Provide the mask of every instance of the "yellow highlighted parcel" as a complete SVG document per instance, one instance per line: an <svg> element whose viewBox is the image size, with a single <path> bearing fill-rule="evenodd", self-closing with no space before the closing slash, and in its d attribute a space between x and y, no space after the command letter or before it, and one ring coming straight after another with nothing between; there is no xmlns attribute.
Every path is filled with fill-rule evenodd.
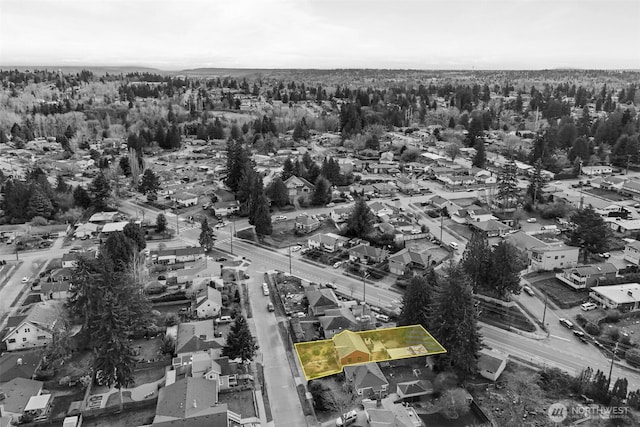
<svg viewBox="0 0 640 427"><path fill-rule="evenodd" d="M306 342L295 344L296 353L302 367L307 381L335 374L341 372L344 366L353 365L446 353L446 349L420 325L407 326L356 332L345 330L335 335L332 339Z"/></svg>

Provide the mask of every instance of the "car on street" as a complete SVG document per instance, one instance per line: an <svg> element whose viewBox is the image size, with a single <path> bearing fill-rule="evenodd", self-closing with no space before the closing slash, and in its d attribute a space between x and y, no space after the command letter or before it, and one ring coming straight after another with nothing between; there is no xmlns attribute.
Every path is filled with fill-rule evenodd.
<svg viewBox="0 0 640 427"><path fill-rule="evenodd" d="M218 257L220 258L216 258L215 261L218 262L222 262L227 261L227 258L225 257Z"/></svg>
<svg viewBox="0 0 640 427"><path fill-rule="evenodd" d="M400 201L400 198L399 197L395 197L390 200L392 201Z"/></svg>
<svg viewBox="0 0 640 427"><path fill-rule="evenodd" d="M580 307L582 311L589 311L597 309L597 305L595 303L591 302L586 302L588 303L582 303Z"/></svg>
<svg viewBox="0 0 640 427"><path fill-rule="evenodd" d="M335 290L336 288L336 286L334 284L330 283L326 283L325 286L327 288Z"/></svg>
<svg viewBox="0 0 640 427"><path fill-rule="evenodd" d="M522 288L522 290L530 296L534 296L535 295L533 291L528 285L524 285Z"/></svg>
<svg viewBox="0 0 640 427"><path fill-rule="evenodd" d="M588 344L588 340L584 333L581 331L574 330L573 333L582 343Z"/></svg>
<svg viewBox="0 0 640 427"><path fill-rule="evenodd" d="M333 264L333 268L335 269L339 268L342 264L342 263L343 262L339 261Z"/></svg>
<svg viewBox="0 0 640 427"><path fill-rule="evenodd" d="M275 220L280 221L282 221L287 220L287 216L283 215L279 215L275 217Z"/></svg>
<svg viewBox="0 0 640 427"><path fill-rule="evenodd" d="M525 221L528 223L536 223L537 221L537 219L535 218L529 218Z"/></svg>
<svg viewBox="0 0 640 427"><path fill-rule="evenodd" d="M348 426L356 422L357 420L357 413L354 409L350 411L345 413L336 419L336 426L339 427Z"/></svg>
<svg viewBox="0 0 640 427"><path fill-rule="evenodd" d="M333 202L329 203L325 206L328 207L335 207L335 203Z"/></svg>
<svg viewBox="0 0 640 427"><path fill-rule="evenodd" d="M21 282L23 283L27 283L29 281L29 277L26 276L22 278Z"/></svg>
<svg viewBox="0 0 640 427"><path fill-rule="evenodd" d="M294 252L300 251L302 248L302 246L298 245L296 245L291 247L291 251Z"/></svg>
<svg viewBox="0 0 640 427"><path fill-rule="evenodd" d="M559 323L569 329L573 329L574 326L572 322L564 318L560 318L559 321Z"/></svg>
<svg viewBox="0 0 640 427"><path fill-rule="evenodd" d="M602 253L600 253L599 256L605 259L607 259L611 257L610 253L606 252Z"/></svg>
<svg viewBox="0 0 640 427"><path fill-rule="evenodd" d="M274 306L272 302L268 302L267 307L267 308L269 312L273 312L274 310Z"/></svg>

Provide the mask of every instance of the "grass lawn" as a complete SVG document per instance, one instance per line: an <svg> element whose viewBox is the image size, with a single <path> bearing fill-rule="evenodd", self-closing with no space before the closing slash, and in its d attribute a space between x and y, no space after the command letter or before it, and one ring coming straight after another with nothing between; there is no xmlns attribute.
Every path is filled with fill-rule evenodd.
<svg viewBox="0 0 640 427"><path fill-rule="evenodd" d="M165 367L158 367L149 369L140 370L134 371L135 381L135 385L138 386L144 384L153 382L159 380L164 377L165 373ZM167 359L167 366L170 363L170 359Z"/></svg>
<svg viewBox="0 0 640 427"><path fill-rule="evenodd" d="M113 427L132 426L147 425L152 423L155 415L156 407L154 405L149 407L111 415L101 416L90 418L84 418L82 425L84 427Z"/></svg>
<svg viewBox="0 0 640 427"><path fill-rule="evenodd" d="M160 356L159 351L162 344L162 340L157 337L149 340L143 338L134 340L131 343L133 348L139 350L138 358L141 360L150 360L158 358Z"/></svg>
<svg viewBox="0 0 640 427"><path fill-rule="evenodd" d="M69 409L70 404L75 401L83 400L85 394L84 389L76 388L72 394L60 395L54 393L54 397L52 402L51 413L52 417L61 417L65 415Z"/></svg>
<svg viewBox="0 0 640 427"><path fill-rule="evenodd" d="M219 393L219 403L227 403L228 409L242 416L242 418L254 417L258 416L255 411L253 390L246 390L242 391L237 391L226 393Z"/></svg>
<svg viewBox="0 0 640 427"><path fill-rule="evenodd" d="M511 327L530 332L534 332L536 329L535 325L528 319L518 306L510 307L504 307L496 304L481 300L479 300L479 307L481 311L479 318L483 321L505 329L510 329Z"/></svg>
<svg viewBox="0 0 640 427"><path fill-rule="evenodd" d="M621 195L615 192L602 189L598 188L589 188L582 191L598 196L602 198L616 202L619 201L628 200L628 198Z"/></svg>
<svg viewBox="0 0 640 427"><path fill-rule="evenodd" d="M110 394L106 403L105 407L115 406L120 404L120 393L116 391L116 392ZM133 401L131 397L131 392L127 391L123 391L122 394L122 399L124 403L132 402Z"/></svg>
<svg viewBox="0 0 640 427"><path fill-rule="evenodd" d="M291 245L297 244L302 245L306 245L309 236L319 233L336 233L337 229L331 220L326 220L322 222L319 228L308 234L296 235L294 231L295 223L295 219L291 219L286 221L276 222L272 224L273 230L272 234L264 238L264 242L265 244L279 248L285 248Z"/></svg>
<svg viewBox="0 0 640 427"><path fill-rule="evenodd" d="M564 285L558 280L555 278L549 278L534 282L534 286L536 287L544 293L559 307L565 309L577 306L584 302L588 297L588 293L585 291L576 291Z"/></svg>
<svg viewBox="0 0 640 427"><path fill-rule="evenodd" d="M446 224L446 228L452 230L469 241L471 238L473 233L469 226L465 224L460 224L450 221L452 223ZM435 235L439 237L439 230L434 229L430 231Z"/></svg>

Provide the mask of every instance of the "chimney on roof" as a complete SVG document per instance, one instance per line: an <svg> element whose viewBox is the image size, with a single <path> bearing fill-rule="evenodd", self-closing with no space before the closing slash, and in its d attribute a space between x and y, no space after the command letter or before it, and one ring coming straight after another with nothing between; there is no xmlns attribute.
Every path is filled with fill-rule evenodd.
<svg viewBox="0 0 640 427"><path fill-rule="evenodd" d="M193 401L193 407L196 408L197 408L197 401L195 398Z"/></svg>
<svg viewBox="0 0 640 427"><path fill-rule="evenodd" d="M17 366L22 366L23 364L23 360L22 358L18 358L16 362L17 364Z"/></svg>

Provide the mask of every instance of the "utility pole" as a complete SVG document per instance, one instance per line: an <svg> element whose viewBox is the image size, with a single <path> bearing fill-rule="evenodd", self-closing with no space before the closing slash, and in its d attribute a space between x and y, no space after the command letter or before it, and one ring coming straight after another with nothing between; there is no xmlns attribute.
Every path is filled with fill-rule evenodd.
<svg viewBox="0 0 640 427"><path fill-rule="evenodd" d="M443 230L443 212L441 208L440 213L440 220L441 218L440 225L440 243L442 246Z"/></svg>
<svg viewBox="0 0 640 427"><path fill-rule="evenodd" d="M291 248L290 244L288 248L289 256L289 270L290 276L292 273L292 259Z"/></svg>
<svg viewBox="0 0 640 427"><path fill-rule="evenodd" d="M177 201L174 201L174 207L176 218L176 232L178 236L179 234L179 219L178 214Z"/></svg>
<svg viewBox="0 0 640 427"><path fill-rule="evenodd" d="M617 341L616 344L613 350L612 355L610 367L609 376L609 383L611 383L611 379L613 366L619 343Z"/></svg>
<svg viewBox="0 0 640 427"><path fill-rule="evenodd" d="M626 171L625 175L628 175L630 159L631 158L631 154L628 154L627 157L627 162Z"/></svg>
<svg viewBox="0 0 640 427"><path fill-rule="evenodd" d="M584 201L583 194L583 185L580 185L580 210L582 210L583 206L583 199ZM580 178L582 175L582 166L583 164L582 159L579 164L580 165L579 176Z"/></svg>
<svg viewBox="0 0 640 427"><path fill-rule="evenodd" d="M363 278L363 304L367 303L366 302L366 283L365 278L366 278L368 274L367 275L366 269L363 273L362 280Z"/></svg>
<svg viewBox="0 0 640 427"><path fill-rule="evenodd" d="M234 222L232 221L230 225L231 226L230 239L230 249L232 256L233 254L233 242L234 226Z"/></svg>
<svg viewBox="0 0 640 427"><path fill-rule="evenodd" d="M545 293L545 297L544 306L542 322L543 326L545 326L546 312L547 308L547 304L548 296L547 297Z"/></svg>

